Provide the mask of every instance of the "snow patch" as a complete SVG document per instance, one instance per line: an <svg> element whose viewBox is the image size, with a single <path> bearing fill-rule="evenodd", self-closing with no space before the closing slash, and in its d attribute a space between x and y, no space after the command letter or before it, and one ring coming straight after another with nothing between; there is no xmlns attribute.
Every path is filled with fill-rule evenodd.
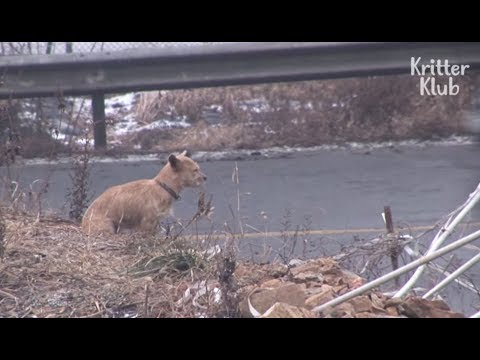
<svg viewBox="0 0 480 360"><path fill-rule="evenodd" d="M129 93L121 95L120 95L105 99L106 114L113 113L115 112L115 109L122 108L127 111L131 111L133 107L133 105L135 101L135 93Z"/></svg>

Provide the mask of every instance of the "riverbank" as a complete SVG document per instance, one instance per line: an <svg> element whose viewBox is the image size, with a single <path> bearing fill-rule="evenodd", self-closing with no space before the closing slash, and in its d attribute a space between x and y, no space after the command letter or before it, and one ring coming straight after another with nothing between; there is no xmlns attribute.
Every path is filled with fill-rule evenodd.
<svg viewBox="0 0 480 360"><path fill-rule="evenodd" d="M194 242L184 237L141 237L137 236L89 237L82 234L77 224L51 217L36 217L14 212L2 207L0 223L0 317L32 317L36 318L73 317L123 318L128 317L392 317L464 317L464 315L452 312L443 301L428 301L413 297L401 301L395 300L377 290L356 297L348 302L320 313L312 312L313 308L362 285L366 280L340 267L332 258L319 258L308 261L292 259L286 263L254 264L237 257L233 246L236 239L225 238L226 242L210 243L207 238Z"/></svg>
<svg viewBox="0 0 480 360"><path fill-rule="evenodd" d="M405 148L419 149L433 147L473 145L479 143L478 137L473 135L465 136L459 136L456 135L445 138L430 140L421 140L415 139L399 141L369 142L350 142L339 144L330 144L307 147L276 147L257 149L246 149L215 151L196 151L192 152L192 158L196 161L200 162L217 161L234 161L287 158L298 154L313 155L326 151L346 151L356 154L360 154L369 155L371 151L381 149L390 149L397 152ZM95 163L133 162L156 161L164 161L168 156L169 152L135 151L133 150L129 152L119 152L112 155L113 151L103 152L97 152L93 151L89 152L90 162ZM14 165L19 166L58 164L71 164L73 155L68 156L60 155L59 156L24 158L20 156L17 157Z"/></svg>
<svg viewBox="0 0 480 360"><path fill-rule="evenodd" d="M107 95L105 102L107 150L95 153L113 157L134 154L169 153L187 148L195 152L258 152L264 149L280 148L298 149L392 142L427 142L478 133L480 127L472 93L475 81L473 77L464 77L462 87L464 91L457 96L447 97L419 96L418 82L410 76L387 76L356 79L346 79L185 90L158 91ZM89 141L87 148L92 149L93 143L91 100L86 98L32 99L0 102L0 131L6 131L4 141L10 146L15 142L21 156L28 158L59 156L76 153L83 148L84 141Z"/></svg>

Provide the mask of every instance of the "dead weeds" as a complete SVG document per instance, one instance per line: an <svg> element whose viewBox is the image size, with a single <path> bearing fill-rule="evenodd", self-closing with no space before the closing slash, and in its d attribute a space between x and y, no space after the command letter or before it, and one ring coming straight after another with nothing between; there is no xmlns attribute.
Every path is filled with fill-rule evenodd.
<svg viewBox="0 0 480 360"><path fill-rule="evenodd" d="M4 255L0 263L0 317L170 317L215 316L211 294L217 287L216 263L212 260L208 261L200 247L190 243L187 251L187 240L164 244L164 239L158 238L145 239L140 236L127 235L112 237L89 237L83 234L78 226L72 222L51 218L41 218L15 213L7 208L2 208L5 225ZM199 292L205 279L210 279L204 285L209 288L200 297L184 296L187 291L192 295Z"/></svg>

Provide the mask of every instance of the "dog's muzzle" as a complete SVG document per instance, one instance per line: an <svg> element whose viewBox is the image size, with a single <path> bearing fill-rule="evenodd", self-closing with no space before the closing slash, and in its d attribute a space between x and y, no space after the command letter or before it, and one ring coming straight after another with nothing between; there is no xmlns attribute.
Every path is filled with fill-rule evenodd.
<svg viewBox="0 0 480 360"><path fill-rule="evenodd" d="M206 176L202 174L201 177L197 178L197 180L195 182L197 186L201 186L206 182L207 178Z"/></svg>

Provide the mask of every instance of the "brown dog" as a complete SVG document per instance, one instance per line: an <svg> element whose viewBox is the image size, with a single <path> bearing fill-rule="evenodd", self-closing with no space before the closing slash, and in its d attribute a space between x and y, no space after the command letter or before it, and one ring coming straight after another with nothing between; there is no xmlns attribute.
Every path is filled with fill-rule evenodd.
<svg viewBox="0 0 480 360"><path fill-rule="evenodd" d="M108 233L114 234L124 229L138 230L150 232L155 230L159 223L170 211L173 201L179 199L179 194L184 187L200 187L207 178L200 170L198 164L189 157L186 150L182 154L178 155L171 154L168 158L168 162L154 178L135 181L109 188L92 203L83 216L82 225L83 231L88 234Z"/></svg>

